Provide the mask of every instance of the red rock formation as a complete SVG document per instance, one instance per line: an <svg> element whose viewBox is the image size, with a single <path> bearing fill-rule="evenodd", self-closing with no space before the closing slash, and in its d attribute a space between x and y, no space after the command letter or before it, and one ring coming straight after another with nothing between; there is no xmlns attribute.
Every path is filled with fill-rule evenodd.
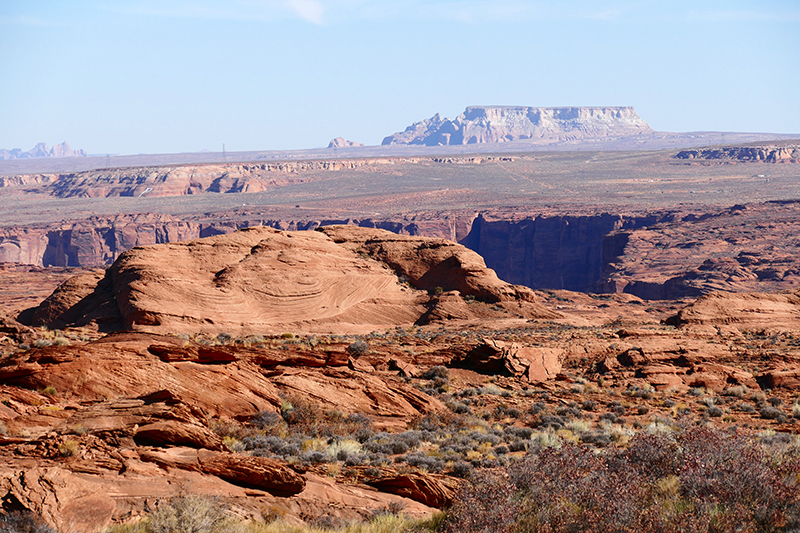
<svg viewBox="0 0 800 533"><path fill-rule="evenodd" d="M490 339L484 339L484 342L467 353L465 357L455 362L455 365L494 375L508 375L518 377L530 382L541 382L554 379L561 370L563 354L552 348L542 348L527 346Z"/></svg>
<svg viewBox="0 0 800 533"><path fill-rule="evenodd" d="M367 482L381 491L409 498L434 508L442 508L452 504L457 490L460 484L458 480L448 476L426 473L415 472L401 473L387 469L383 469L379 476Z"/></svg>
<svg viewBox="0 0 800 533"><path fill-rule="evenodd" d="M800 292L789 292L772 294L758 293L731 293L715 292L703 296L681 310L673 317L669 319L669 323L677 325L732 325L738 328L753 330L775 328L791 330L800 328Z"/></svg>
<svg viewBox="0 0 800 533"><path fill-rule="evenodd" d="M667 299L699 296L714 290L735 291L770 291L794 289L800 286L800 243L796 238L800 203L787 201L742 205L701 215L685 215L674 221L661 223L645 228L613 232L604 239L604 247L608 251L605 269L597 287L604 292L626 292L647 299Z"/></svg>
<svg viewBox="0 0 800 533"><path fill-rule="evenodd" d="M29 186L36 185L36 189L27 189L20 192L46 194L61 198L79 197L88 198L119 197L148 197L169 196L204 193L239 193L258 192L308 180L303 174L310 171L336 171L415 161L420 160L413 158L387 158L378 158L318 160L258 163L205 164L102 169L71 173L55 174L23 175L0 178L0 187Z"/></svg>
<svg viewBox="0 0 800 533"><path fill-rule="evenodd" d="M300 328L335 332L360 331L414 324L424 315L433 289L454 290L487 302L513 302L523 315L556 318L561 315L537 305L531 289L510 285L498 279L477 254L449 241L395 235L387 231L339 226L325 228L320 232L283 232L261 227L190 242L137 248L122 255L94 287L81 280L73 280L36 309L20 316L31 323L47 323L55 325L120 322L125 329L156 332L259 333Z"/></svg>

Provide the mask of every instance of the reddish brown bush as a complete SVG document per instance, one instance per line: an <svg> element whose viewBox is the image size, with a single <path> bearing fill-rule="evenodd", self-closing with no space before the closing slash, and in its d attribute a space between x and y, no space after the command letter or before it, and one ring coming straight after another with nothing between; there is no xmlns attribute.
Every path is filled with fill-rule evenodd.
<svg viewBox="0 0 800 533"><path fill-rule="evenodd" d="M625 531L648 532L767 532L796 531L800 526L800 456L788 454L771 457L763 446L745 437L717 430L693 428L670 435L638 434L626 449L605 449L601 454L591 448L570 444L557 448L536 449L529 457L505 470L477 473L472 478L472 483L462 491L449 515L446 531L453 533L504 532L596 532Z"/></svg>

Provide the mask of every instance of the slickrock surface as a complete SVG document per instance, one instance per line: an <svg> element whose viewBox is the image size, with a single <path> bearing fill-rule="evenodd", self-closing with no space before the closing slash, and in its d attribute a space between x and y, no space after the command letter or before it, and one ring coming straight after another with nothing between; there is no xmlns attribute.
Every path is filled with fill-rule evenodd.
<svg viewBox="0 0 800 533"><path fill-rule="evenodd" d="M339 333L363 332L433 320L442 301L435 293L451 290L480 301L477 305L462 304L466 319L506 312L522 317L560 318L560 314L536 305L533 290L501 282L476 253L449 241L396 235L387 231L348 227L330 227L317 232L285 232L261 227L193 241L136 248L120 256L101 280L95 273L68 281L36 309L23 313L23 321L60 327L96 323L106 330L116 324L126 329L166 333L225 333L238 335L256 332L303 330ZM479 303L499 305L496 312Z"/></svg>
<svg viewBox="0 0 800 533"><path fill-rule="evenodd" d="M404 383L394 372L366 373L347 370L344 347L329 346L334 352L288 352L255 348L243 351L227 347L228 360L164 361L166 351L226 351L226 347L182 346L180 339L140 334L120 334L79 346L37 348L0 361L3 404L0 414L6 434L25 435L21 438L0 437L0 493L37 512L57 526L72 531L89 532L142 509L157 498L176 495L170 485L195 493L227 497L255 515L265 503L287 507L298 515L315 517L325 508L324 501L340 501L343 518L359 517L397 500L412 514L430 514L431 509L412 500L443 504L440 496L428 495L438 481L417 477L418 492L403 492L411 500L340 486L289 467L284 461L229 453L211 426L212 419L249 419L258 413L279 411L281 398L297 394L322 407L374 417L377 428L404 427L417 416L446 409L441 402ZM58 391L58 398L34 392L48 387ZM314 355L330 363L321 368Z"/></svg>
<svg viewBox="0 0 800 533"><path fill-rule="evenodd" d="M29 349L13 343L0 360L0 417L6 432L0 439L0 498L36 512L61 529L88 533L122 520L139 517L158 500L184 492L220 497L240 515L258 518L264 509L276 509L293 521L311 521L322 516L359 520L392 504L413 516L425 516L451 501L460 483L458 469L492 466L524 456L540 434L557 431L581 442L615 446L610 427L621 445L632 428L673 419L791 432L800 419L792 417L792 397L800 387L800 357L793 334L792 301L785 295L747 295L735 306L735 295L706 296L686 307L674 302L645 302L628 294L596 295L556 291L533 294L540 303L574 317L569 324L545 319L509 323L503 316L403 327L359 337L287 335L237 337L186 335L179 337L127 332L83 342L67 331L34 330L25 334L52 341ZM329 448L346 439L360 454L385 453L380 465L362 457L352 466L335 453L316 463L297 444L293 463L276 456L266 445L291 446L281 438L290 423L323 424L327 421L370 423L368 432L333 438L304 438L302 446ZM421 284L415 265L437 255L437 248L390 254L375 239L382 231L367 239L352 238L335 245L359 250L368 258L381 256ZM341 240L353 229L332 228L314 238ZM218 248L235 246L248 232L226 241L206 240ZM668 325L659 322L680 309L679 317L701 317ZM747 321L754 313L761 322Z"/></svg>
<svg viewBox="0 0 800 533"><path fill-rule="evenodd" d="M769 294L761 293L745 293L713 292L702 297L680 311L670 322L677 325L708 325L712 326L733 325L739 328L753 330L773 329L794 330L800 329L800 294L795 291Z"/></svg>

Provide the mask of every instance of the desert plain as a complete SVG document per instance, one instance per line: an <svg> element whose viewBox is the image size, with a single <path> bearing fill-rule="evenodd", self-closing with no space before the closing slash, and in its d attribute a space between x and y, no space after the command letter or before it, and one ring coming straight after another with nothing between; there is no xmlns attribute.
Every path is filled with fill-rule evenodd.
<svg viewBox="0 0 800 533"><path fill-rule="evenodd" d="M472 145L350 148L295 157L226 154L226 161L186 161L106 167L75 160L0 166L0 493L7 516L30 513L58 532L131 531L200 502L227 527L322 529L375 526L421 531L790 531L800 526L800 216L800 140L780 137L691 144L708 136L669 136L643 132L610 140L566 137L543 145L495 142Z"/></svg>

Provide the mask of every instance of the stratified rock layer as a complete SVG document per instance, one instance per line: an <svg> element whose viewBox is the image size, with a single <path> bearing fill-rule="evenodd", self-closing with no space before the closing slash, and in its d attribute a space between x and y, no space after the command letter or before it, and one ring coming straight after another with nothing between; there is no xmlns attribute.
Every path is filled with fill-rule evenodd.
<svg viewBox="0 0 800 533"><path fill-rule="evenodd" d="M382 145L403 144L426 145L430 146L504 142L525 139L541 139L559 141L579 139L652 133L650 126L640 118L632 107L559 107L555 108L500 106L471 106L453 120L442 118L438 113L431 118L411 125L405 131L396 133L383 139Z"/></svg>
<svg viewBox="0 0 800 533"><path fill-rule="evenodd" d="M794 330L800 328L800 294L796 291L772 294L760 293L732 293L716 292L703 296L683 309L669 321L676 325L709 325L713 326L732 325L740 329L767 330L771 329Z"/></svg>
<svg viewBox="0 0 800 533"><path fill-rule="evenodd" d="M665 299L700 296L716 290L740 292L767 292L796 289L800 284L800 240L796 237L800 201L776 201L759 204L736 205L728 209L697 215L685 215L678 219L636 229L623 229L610 233L603 239L604 271L597 286L599 292L625 292L647 299Z"/></svg>
<svg viewBox="0 0 800 533"><path fill-rule="evenodd" d="M336 332L361 332L416 323L426 314L426 322L432 320L430 310L438 305L440 300L427 292L455 291L487 303L513 303L521 317L557 318L561 316L536 304L532 290L504 283L486 266L479 255L451 241L397 235L387 231L340 226L313 232L285 232L263 227L251 228L230 234L191 241L135 248L119 257L101 280L92 274L67 282L40 306L21 315L21 321L58 327L95 322L108 329L121 328L149 332L245 334L297 329ZM469 311L481 306L464 306Z"/></svg>

